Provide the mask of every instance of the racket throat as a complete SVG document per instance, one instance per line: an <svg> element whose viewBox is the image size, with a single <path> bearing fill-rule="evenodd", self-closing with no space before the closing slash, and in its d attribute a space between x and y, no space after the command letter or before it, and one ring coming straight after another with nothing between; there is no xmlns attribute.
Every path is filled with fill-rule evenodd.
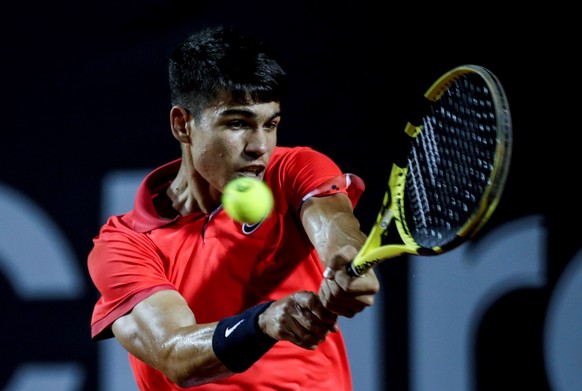
<svg viewBox="0 0 582 391"><path fill-rule="evenodd" d="M391 209L387 209L382 218L380 221L380 227L382 230L386 230L389 226L391 224L394 214L393 210Z"/></svg>

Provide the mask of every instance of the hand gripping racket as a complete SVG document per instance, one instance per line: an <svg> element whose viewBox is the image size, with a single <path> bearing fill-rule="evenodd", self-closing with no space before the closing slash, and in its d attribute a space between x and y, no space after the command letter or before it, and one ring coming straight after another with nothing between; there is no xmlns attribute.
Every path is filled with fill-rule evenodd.
<svg viewBox="0 0 582 391"><path fill-rule="evenodd" d="M473 65L462 65L442 75L425 93L421 110L405 126L402 147L396 151L381 209L364 245L351 263L346 266L350 276L358 276L384 260L405 254L420 255L436 255L452 249L474 236L482 227L494 211L500 199L508 172L512 147L512 127L510 111L504 90L497 77L484 67ZM395 224L398 235L388 235Z"/></svg>

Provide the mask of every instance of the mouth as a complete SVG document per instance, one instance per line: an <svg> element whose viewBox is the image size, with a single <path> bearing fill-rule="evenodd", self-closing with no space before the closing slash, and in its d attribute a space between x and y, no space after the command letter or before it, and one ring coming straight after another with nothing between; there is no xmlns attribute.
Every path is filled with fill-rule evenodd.
<svg viewBox="0 0 582 391"><path fill-rule="evenodd" d="M241 177L242 176L250 177L258 179L262 179L263 174L265 170L265 166L261 165L249 165L251 166L246 166L239 170L238 169L238 173Z"/></svg>

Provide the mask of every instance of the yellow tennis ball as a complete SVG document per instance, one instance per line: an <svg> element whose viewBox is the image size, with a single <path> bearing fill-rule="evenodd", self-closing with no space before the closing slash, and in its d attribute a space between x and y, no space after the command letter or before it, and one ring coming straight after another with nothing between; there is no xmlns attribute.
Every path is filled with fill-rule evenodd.
<svg viewBox="0 0 582 391"><path fill-rule="evenodd" d="M229 182L225 187L222 196L222 205L227 214L232 217L235 221L253 224L258 222L270 214L274 204L274 199L271 190L263 181L249 177L239 177Z"/></svg>

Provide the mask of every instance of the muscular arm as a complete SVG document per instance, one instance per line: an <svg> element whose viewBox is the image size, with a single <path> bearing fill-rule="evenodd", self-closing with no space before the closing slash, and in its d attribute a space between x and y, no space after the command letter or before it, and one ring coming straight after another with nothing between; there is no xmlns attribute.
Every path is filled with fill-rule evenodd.
<svg viewBox="0 0 582 391"><path fill-rule="evenodd" d="M330 196L320 197L312 197L305 201L301 209L301 220L306 231L312 243L316 249L322 261L327 265L338 251L345 246L349 246L358 249L364 244L366 237L364 233L360 230L360 225L354 214L350 199L344 193L338 193Z"/></svg>
<svg viewBox="0 0 582 391"><path fill-rule="evenodd" d="M307 234L319 255L323 263L334 271L333 277L323 279L320 291L320 297L325 307L337 314L352 318L356 313L373 304L374 296L379 290L379 283L373 268L361 277L353 278L348 275L345 270L345 265L353 259L366 240L366 236L360 229L360 224L354 214L350 199L344 193L337 193L331 196L319 197L312 197L303 204L300 215L302 223Z"/></svg>
<svg viewBox="0 0 582 391"><path fill-rule="evenodd" d="M171 290L166 290L155 293L135 306L132 311L116 320L112 326L113 333L122 346L136 357L165 374L168 378L181 387L189 387L213 381L234 374L224 366L214 353L212 341L217 322L197 325L195 316L178 292ZM301 291L273 302L258 318L258 324L263 333L276 340L286 340L306 349L315 349L328 333L335 329L335 319L323 306L315 293Z"/></svg>
<svg viewBox="0 0 582 391"><path fill-rule="evenodd" d="M122 346L139 359L164 373L174 382L182 387L200 384L228 376L232 374L216 357L212 349L212 338L217 322L206 324L196 324L195 317L185 301L177 291L167 290L155 293L135 306L131 312L116 320L112 326L113 333Z"/></svg>

